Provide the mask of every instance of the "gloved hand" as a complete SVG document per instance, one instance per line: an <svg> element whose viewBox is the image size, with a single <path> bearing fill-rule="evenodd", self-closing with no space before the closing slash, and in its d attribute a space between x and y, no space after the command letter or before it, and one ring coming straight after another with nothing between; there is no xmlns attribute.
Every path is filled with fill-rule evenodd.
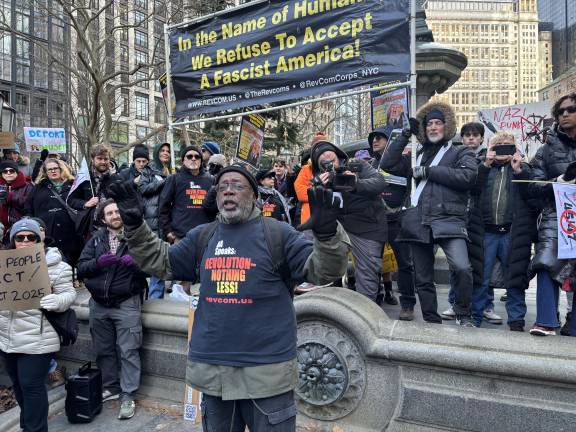
<svg viewBox="0 0 576 432"><path fill-rule="evenodd" d="M96 262L97 262L98 267L103 268L105 268L115 264L118 264L120 261L120 257L110 252L107 253L97 258Z"/></svg>
<svg viewBox="0 0 576 432"><path fill-rule="evenodd" d="M300 232L311 228L315 236L320 241L326 241L331 239L337 232L337 225L336 210L340 205L340 199L333 196L332 190L319 186L309 188L307 192L308 196L311 216L307 222L297 227Z"/></svg>
<svg viewBox="0 0 576 432"><path fill-rule="evenodd" d="M124 224L126 231L132 231L140 227L143 222L144 205L141 197L137 190L136 185L130 180L125 181L119 180L115 180L109 187L109 196L116 202Z"/></svg>
<svg viewBox="0 0 576 432"><path fill-rule="evenodd" d="M59 305L58 296L55 294L50 294L46 295L40 299L40 308L49 311L53 311L57 310Z"/></svg>
<svg viewBox="0 0 576 432"><path fill-rule="evenodd" d="M135 265L136 263L133 257L129 255L125 255L120 258L120 260L121 264L127 267L131 267Z"/></svg>
<svg viewBox="0 0 576 432"><path fill-rule="evenodd" d="M571 162L568 166L565 171L565 172L562 177L564 182L571 182L576 179L576 162Z"/></svg>
<svg viewBox="0 0 576 432"><path fill-rule="evenodd" d="M402 131L402 135L406 138L410 138L412 134L413 135L418 135L419 131L419 124L418 120L412 117L410 118L409 119L409 125L405 125L405 126Z"/></svg>
<svg viewBox="0 0 576 432"><path fill-rule="evenodd" d="M40 154L40 160L44 162L47 158L49 153L48 149L43 149Z"/></svg>
<svg viewBox="0 0 576 432"><path fill-rule="evenodd" d="M424 166L416 166L412 168L412 177L417 180L420 179L426 179L428 176L428 167Z"/></svg>

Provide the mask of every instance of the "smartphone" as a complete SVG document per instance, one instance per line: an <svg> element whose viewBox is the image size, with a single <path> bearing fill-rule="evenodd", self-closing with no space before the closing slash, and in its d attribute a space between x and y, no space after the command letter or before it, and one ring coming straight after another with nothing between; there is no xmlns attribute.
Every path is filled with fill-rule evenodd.
<svg viewBox="0 0 576 432"><path fill-rule="evenodd" d="M502 156L513 155L517 152L516 147L514 144L505 144L501 145L498 145L493 147L493 151L494 150L496 155L498 156Z"/></svg>

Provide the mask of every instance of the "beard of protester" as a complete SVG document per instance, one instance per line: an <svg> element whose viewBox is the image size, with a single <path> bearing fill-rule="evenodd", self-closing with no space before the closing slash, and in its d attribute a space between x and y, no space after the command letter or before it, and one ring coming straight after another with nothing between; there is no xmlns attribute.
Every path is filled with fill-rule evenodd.
<svg viewBox="0 0 576 432"><path fill-rule="evenodd" d="M439 142L443 139L443 135L442 134L438 134L436 135L428 136L428 141L433 144L437 144Z"/></svg>
<svg viewBox="0 0 576 432"><path fill-rule="evenodd" d="M236 197L230 197L224 196L217 199L217 207L224 222L230 224L237 224L246 222L251 214L253 209L254 204L252 201L240 200ZM237 204L234 209L226 209L225 205L231 203Z"/></svg>

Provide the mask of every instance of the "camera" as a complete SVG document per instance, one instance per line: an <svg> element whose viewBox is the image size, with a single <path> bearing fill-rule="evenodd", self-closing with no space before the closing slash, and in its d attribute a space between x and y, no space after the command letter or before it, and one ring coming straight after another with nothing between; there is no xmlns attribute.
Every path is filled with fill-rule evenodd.
<svg viewBox="0 0 576 432"><path fill-rule="evenodd" d="M320 165L323 172L327 172L331 173L329 182L329 186L335 191L341 192L352 191L356 188L356 176L344 174L347 170L354 173L360 172L362 168L362 162L353 158L352 160L343 163L338 167L336 168L333 161L327 160L320 161Z"/></svg>

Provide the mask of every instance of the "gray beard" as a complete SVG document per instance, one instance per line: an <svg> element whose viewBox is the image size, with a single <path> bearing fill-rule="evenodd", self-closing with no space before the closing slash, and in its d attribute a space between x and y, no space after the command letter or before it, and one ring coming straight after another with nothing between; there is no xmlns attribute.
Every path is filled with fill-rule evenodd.
<svg viewBox="0 0 576 432"><path fill-rule="evenodd" d="M218 208L221 216L224 223L231 224L238 224L242 223L247 222L249 218L252 213L254 203L251 201L247 202L240 202L238 206L235 210L225 210L218 202Z"/></svg>
<svg viewBox="0 0 576 432"><path fill-rule="evenodd" d="M433 137L427 137L428 141L434 144L435 144L439 142L443 139L443 136L437 136Z"/></svg>

